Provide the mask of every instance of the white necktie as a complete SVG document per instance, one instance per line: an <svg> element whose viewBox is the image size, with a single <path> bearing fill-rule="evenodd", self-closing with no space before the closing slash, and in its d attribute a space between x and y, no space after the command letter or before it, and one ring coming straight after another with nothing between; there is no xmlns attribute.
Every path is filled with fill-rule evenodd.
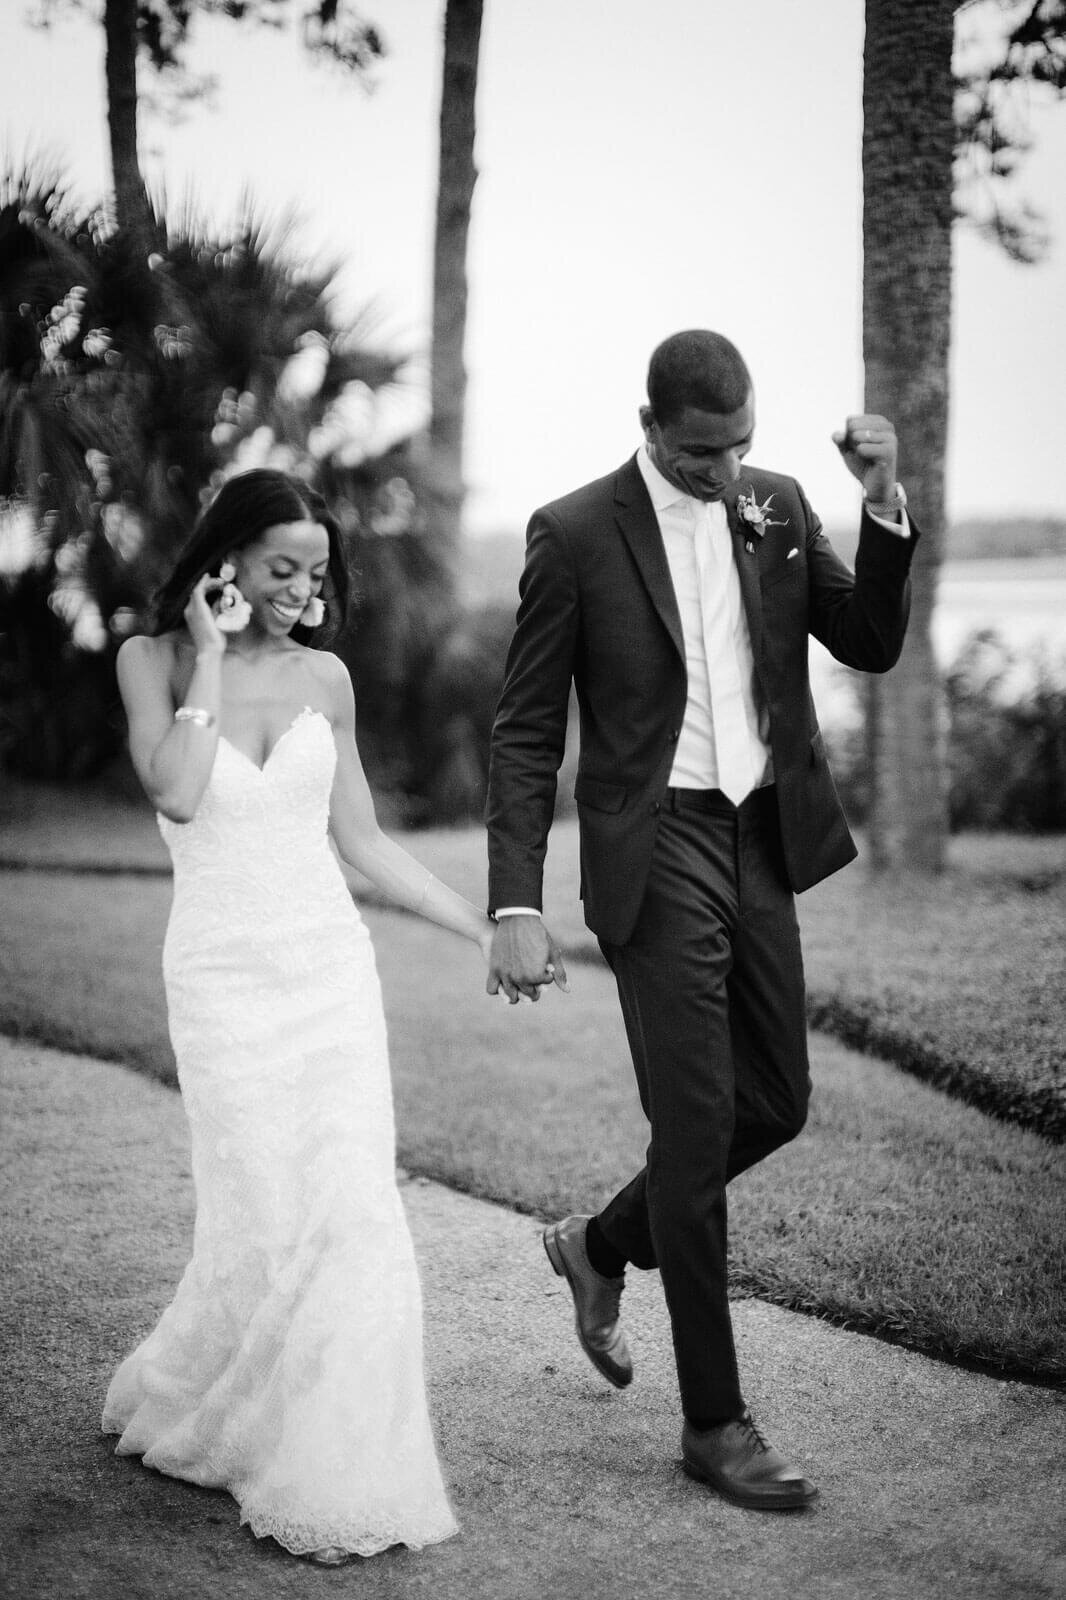
<svg viewBox="0 0 1066 1600"><path fill-rule="evenodd" d="M739 580L734 572L731 542L725 510L721 503L696 502L695 510L694 547L698 577L705 651L709 681L719 788L737 805L753 790L756 780L740 672L734 641L736 610L740 603Z"/></svg>

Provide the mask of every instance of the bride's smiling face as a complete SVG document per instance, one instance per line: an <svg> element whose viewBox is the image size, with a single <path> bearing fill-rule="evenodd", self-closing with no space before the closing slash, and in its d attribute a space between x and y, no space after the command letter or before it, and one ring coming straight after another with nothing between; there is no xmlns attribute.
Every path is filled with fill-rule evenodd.
<svg viewBox="0 0 1066 1600"><path fill-rule="evenodd" d="M320 594L328 567L329 541L326 529L310 520L276 525L266 530L261 538L228 557L236 569L236 585L252 609L252 619L266 633L277 636L288 633L297 622L309 599Z"/></svg>

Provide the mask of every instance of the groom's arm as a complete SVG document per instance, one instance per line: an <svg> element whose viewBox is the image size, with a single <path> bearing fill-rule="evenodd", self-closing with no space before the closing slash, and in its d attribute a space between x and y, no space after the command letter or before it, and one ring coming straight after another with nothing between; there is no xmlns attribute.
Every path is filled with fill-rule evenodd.
<svg viewBox="0 0 1066 1600"><path fill-rule="evenodd" d="M535 512L528 529L526 563L520 583L520 604L492 735L486 816L489 860L489 909L520 906L541 910L543 865L554 807L558 769L564 753L569 698L580 620L579 592L572 555L563 528L550 509Z"/></svg>
<svg viewBox="0 0 1066 1600"><path fill-rule="evenodd" d="M909 570L921 530L909 519L905 537L863 509L854 574L833 548L800 489L798 493L808 524L806 552L810 601L810 631L840 663L857 670L878 673L887 671L896 663L904 642L910 607Z"/></svg>
<svg viewBox="0 0 1066 1600"><path fill-rule="evenodd" d="M867 672L886 672L896 663L903 646L910 609L909 572L920 530L896 508L906 503L897 483L898 443L892 422L880 413L849 414L843 428L832 435L846 467L863 488L864 503L854 577L831 548L801 490L799 495L807 527L806 551L810 602L810 631L844 665Z"/></svg>

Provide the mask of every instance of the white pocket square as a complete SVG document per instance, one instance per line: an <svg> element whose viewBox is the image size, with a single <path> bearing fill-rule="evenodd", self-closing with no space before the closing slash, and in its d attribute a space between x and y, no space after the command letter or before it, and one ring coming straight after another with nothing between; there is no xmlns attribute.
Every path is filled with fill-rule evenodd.
<svg viewBox="0 0 1066 1600"><path fill-rule="evenodd" d="M794 547L789 551L787 555L786 560L790 560L799 554L798 548Z"/></svg>

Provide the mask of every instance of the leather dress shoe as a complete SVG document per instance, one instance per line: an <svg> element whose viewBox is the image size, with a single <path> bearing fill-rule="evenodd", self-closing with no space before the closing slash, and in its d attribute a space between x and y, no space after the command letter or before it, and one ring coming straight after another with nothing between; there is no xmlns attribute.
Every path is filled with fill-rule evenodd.
<svg viewBox="0 0 1066 1600"><path fill-rule="evenodd" d="M619 1324L620 1299L624 1283L623 1277L606 1279L591 1266L585 1246L585 1235L589 1217L572 1216L543 1229L543 1243L554 1271L567 1280L574 1300L576 1332L583 1350L602 1375L616 1387L623 1388L632 1381L633 1366L625 1336Z"/></svg>
<svg viewBox="0 0 1066 1600"><path fill-rule="evenodd" d="M682 1434L683 1469L691 1476L710 1485L728 1500L750 1509L783 1510L802 1508L815 1500L818 1492L760 1433L747 1409L739 1419L699 1432L686 1422Z"/></svg>

